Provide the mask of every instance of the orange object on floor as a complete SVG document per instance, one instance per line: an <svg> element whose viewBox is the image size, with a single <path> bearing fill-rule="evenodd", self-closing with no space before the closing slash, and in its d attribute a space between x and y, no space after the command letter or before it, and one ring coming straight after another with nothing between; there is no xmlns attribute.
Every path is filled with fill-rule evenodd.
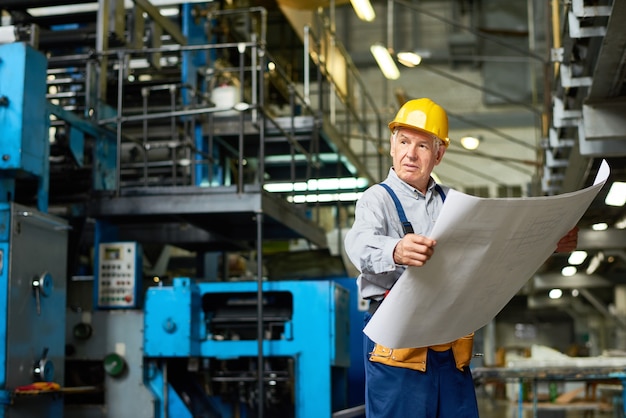
<svg viewBox="0 0 626 418"><path fill-rule="evenodd" d="M56 391L60 390L60 386L58 383L50 382L36 382L31 384L20 386L15 389L15 394L37 394L43 392Z"/></svg>

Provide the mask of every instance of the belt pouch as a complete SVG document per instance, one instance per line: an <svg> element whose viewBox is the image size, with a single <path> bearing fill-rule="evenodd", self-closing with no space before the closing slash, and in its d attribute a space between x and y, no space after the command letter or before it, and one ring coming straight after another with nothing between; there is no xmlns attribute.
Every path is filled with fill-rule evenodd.
<svg viewBox="0 0 626 418"><path fill-rule="evenodd" d="M380 363L391 366L411 369L413 370L425 372L426 369L427 347L415 348L404 348L392 349L375 343L374 349L370 355L369 361Z"/></svg>
<svg viewBox="0 0 626 418"><path fill-rule="evenodd" d="M456 365L457 368L462 371L465 367L470 365L470 362L473 355L473 345L474 333L469 334L452 342L452 349Z"/></svg>

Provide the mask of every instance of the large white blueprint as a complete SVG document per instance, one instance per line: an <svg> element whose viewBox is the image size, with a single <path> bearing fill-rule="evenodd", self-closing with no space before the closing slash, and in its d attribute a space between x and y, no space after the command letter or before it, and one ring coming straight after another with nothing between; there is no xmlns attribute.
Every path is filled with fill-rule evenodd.
<svg viewBox="0 0 626 418"><path fill-rule="evenodd" d="M449 342L475 331L489 323L531 277L549 256L553 253L560 238L576 225L608 178L609 166L603 161L594 184L582 190L556 196L507 199L487 199L475 197L451 190L430 236L438 242L432 258L422 267L409 267L396 283L363 331L374 341L391 348L420 347Z"/></svg>

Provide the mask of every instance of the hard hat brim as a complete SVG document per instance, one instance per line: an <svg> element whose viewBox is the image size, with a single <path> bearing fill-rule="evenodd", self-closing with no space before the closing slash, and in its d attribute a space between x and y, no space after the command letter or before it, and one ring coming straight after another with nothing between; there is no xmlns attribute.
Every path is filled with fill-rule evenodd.
<svg viewBox="0 0 626 418"><path fill-rule="evenodd" d="M442 138L424 129L419 128L412 125L406 124L401 122L393 121L388 124L388 126L392 134L395 129L402 128L418 131L428 134L434 138L439 139L443 143L446 148L450 145L450 139L446 137L447 138Z"/></svg>

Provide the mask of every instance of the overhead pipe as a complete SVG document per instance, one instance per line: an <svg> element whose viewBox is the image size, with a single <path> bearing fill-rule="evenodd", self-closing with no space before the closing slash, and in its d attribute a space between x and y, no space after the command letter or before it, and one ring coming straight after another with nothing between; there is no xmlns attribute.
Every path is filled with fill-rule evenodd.
<svg viewBox="0 0 626 418"><path fill-rule="evenodd" d="M204 17L209 18L216 16L222 16L238 14L246 14L259 13L261 16L261 31L260 35L261 39L260 41L263 47L265 47L267 30L267 19L268 13L266 8L259 6L255 7L236 9L228 9L220 10L202 11L201 13Z"/></svg>
<svg viewBox="0 0 626 418"><path fill-rule="evenodd" d="M580 295L582 296L594 307L604 316L608 319L613 319L618 324L621 329L626 329L626 319L625 319L618 315L613 314L601 301L590 292L586 289L578 289Z"/></svg>
<svg viewBox="0 0 626 418"><path fill-rule="evenodd" d="M96 43L96 35L93 29L88 29L82 28L80 29L72 29L55 31L45 30L40 32L39 41L39 46L43 49L51 49L57 47L61 47L66 48L72 46L89 46L94 47Z"/></svg>
<svg viewBox="0 0 626 418"><path fill-rule="evenodd" d="M487 41L492 42L511 50L517 52L526 57L534 59L544 63L546 60L542 57L538 55L517 47L501 40L493 36L486 35L480 31L459 23L446 18L435 13L430 12L424 7L422 7L404 0L389 0L400 4L419 13L426 15L452 26L466 31L475 35Z"/></svg>

